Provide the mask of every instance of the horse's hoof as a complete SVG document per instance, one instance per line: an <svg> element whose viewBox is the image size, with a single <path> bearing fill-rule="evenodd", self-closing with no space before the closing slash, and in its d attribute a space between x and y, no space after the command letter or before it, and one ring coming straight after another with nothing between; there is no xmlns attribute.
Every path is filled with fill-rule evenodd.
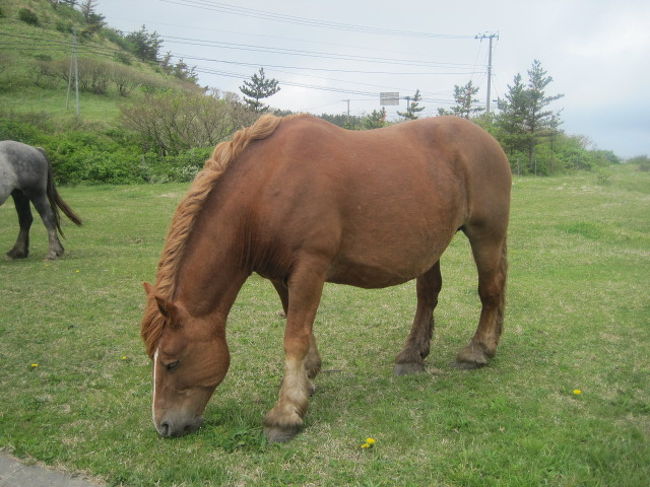
<svg viewBox="0 0 650 487"><path fill-rule="evenodd" d="M15 249L12 249L5 254L11 259L22 259L27 257L28 253L27 252L23 252Z"/></svg>
<svg viewBox="0 0 650 487"><path fill-rule="evenodd" d="M452 363L452 366L460 370L473 370L481 368L488 364L486 363L488 362L482 363L474 362L470 362L457 360L456 361Z"/></svg>
<svg viewBox="0 0 650 487"><path fill-rule="evenodd" d="M487 365L490 357L479 345L471 344L464 348L458 353L455 364L455 367L462 370L471 370L483 367Z"/></svg>
<svg viewBox="0 0 650 487"><path fill-rule="evenodd" d="M284 443L289 441L295 437L300 431L301 427L299 425L281 428L276 426L264 426L264 433L269 443Z"/></svg>
<svg viewBox="0 0 650 487"><path fill-rule="evenodd" d="M395 364L394 371L394 375L399 376L416 374L425 372L425 368L423 363L415 362L408 362L406 363L399 363Z"/></svg>

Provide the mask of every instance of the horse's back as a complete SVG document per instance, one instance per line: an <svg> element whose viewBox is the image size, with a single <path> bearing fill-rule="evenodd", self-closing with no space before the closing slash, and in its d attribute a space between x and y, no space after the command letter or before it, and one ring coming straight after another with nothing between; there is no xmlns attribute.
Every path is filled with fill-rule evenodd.
<svg viewBox="0 0 650 487"><path fill-rule="evenodd" d="M411 279L429 269L439 258L459 228L464 225L471 211L477 168L481 169L481 163L473 160L489 154L486 172L503 173L496 142L482 136L482 129L469 122L453 118L427 119L369 131L348 131L312 117L293 117L283 121L272 136L251 147L239 168L251 178L247 188L262 240L273 243L274 253L297 248L333 259L327 280L367 287L382 287ZM467 142L484 147L466 150Z"/></svg>
<svg viewBox="0 0 650 487"><path fill-rule="evenodd" d="M17 141L7 140L0 142L0 184L4 191L10 193L15 189L19 189L25 191L45 191L47 182L48 166L48 162L45 156L39 149Z"/></svg>

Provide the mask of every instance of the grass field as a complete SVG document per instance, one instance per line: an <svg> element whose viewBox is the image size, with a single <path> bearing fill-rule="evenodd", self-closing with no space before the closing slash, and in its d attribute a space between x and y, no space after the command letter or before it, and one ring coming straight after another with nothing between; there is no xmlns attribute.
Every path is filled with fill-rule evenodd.
<svg viewBox="0 0 650 487"><path fill-rule="evenodd" d="M394 378L391 364L407 333L415 306L413 283L373 292L328 284L315 326L324 366L306 421L306 430L289 444L268 445L262 435L261 420L276 398L282 367L280 303L269 283L253 276L244 287L229 319L228 335L232 356L231 370L206 409L206 425L193 435L166 441L157 436L150 421L151 369L138 335L144 300L141 281L152 280L168 223L185 185L61 188L62 195L87 223L82 228L66 225L66 258L45 263L46 235L40 221L33 224L31 257L22 261L0 261L0 447L19 456L104 479L110 485L141 486L297 485L330 486L646 486L650 474L650 175L623 165L598 176L592 173L543 179L515 178L509 247L510 267L505 333L496 359L483 370L465 372L450 367L457 350L469 340L476 326L479 308L473 265L466 240L459 235L442 259L444 285L436 317L436 334L425 374ZM11 248L19 228L10 202L0 208L0 251ZM368 436L377 439L372 449L359 448Z"/></svg>

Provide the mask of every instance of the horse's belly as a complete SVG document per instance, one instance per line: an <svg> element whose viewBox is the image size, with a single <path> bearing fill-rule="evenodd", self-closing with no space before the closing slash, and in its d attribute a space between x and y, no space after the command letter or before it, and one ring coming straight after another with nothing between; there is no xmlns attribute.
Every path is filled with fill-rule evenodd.
<svg viewBox="0 0 650 487"><path fill-rule="evenodd" d="M397 285L408 281L418 276L416 273L406 273L398 274L381 268L358 264L354 265L338 263L332 266L326 280L331 283L351 285L352 286L371 289L372 288L382 288Z"/></svg>
<svg viewBox="0 0 650 487"><path fill-rule="evenodd" d="M364 288L381 288L396 285L414 279L427 271L439 260L442 253L446 248L453 235L448 238L432 240L427 239L416 243L396 240L391 242L384 241L372 246L348 246L334 259L330 267L327 277L328 282L351 285Z"/></svg>

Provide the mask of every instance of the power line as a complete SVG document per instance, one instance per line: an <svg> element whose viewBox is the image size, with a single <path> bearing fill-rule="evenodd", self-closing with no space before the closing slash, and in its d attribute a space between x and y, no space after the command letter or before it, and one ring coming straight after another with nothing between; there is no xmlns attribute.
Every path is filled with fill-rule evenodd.
<svg viewBox="0 0 650 487"><path fill-rule="evenodd" d="M0 32L0 36L10 37L9 42L0 42L0 47L9 47L19 51L34 51L51 50L57 52L67 52L71 45L66 41L55 40L36 35L6 34ZM279 82L285 86L289 86L367 97L379 97L379 91L371 91L304 83L284 80ZM76 53L106 57L111 57L124 51L117 49L113 49L101 46L85 46L77 43L75 49L75 56L70 56L73 63ZM381 74L396 75L417 73L402 73L378 71L346 70L340 70L325 68L303 68L298 66L274 65L260 64L266 67L288 69L330 72L344 72L368 74ZM251 75L210 69L194 67L196 72L239 79L249 79ZM176 53L170 53L174 58L183 59L204 60L210 62L214 62L246 66L259 66L259 63L247 63L189 56ZM382 89L382 85L311 76L315 78L343 83L372 86ZM431 97L423 97L423 102L451 104L451 100ZM27 47L15 37L43 43L43 46L37 47L32 46ZM153 66L159 66L158 62L148 61L140 61ZM428 75L445 73L428 72L419 74ZM449 74L471 74L467 72L448 73ZM409 91L401 88L400 91Z"/></svg>
<svg viewBox="0 0 650 487"><path fill-rule="evenodd" d="M217 41L176 36L160 36L165 40L173 44L191 45L205 47L218 47L227 49L268 53L307 57L372 63L427 67L441 67L455 69L468 69L472 67L472 64L452 63L448 63L429 61L408 60L387 58L371 57L333 53L321 51L313 51L285 48L233 43L222 41Z"/></svg>
<svg viewBox="0 0 650 487"><path fill-rule="evenodd" d="M474 71L460 72L437 72L433 71L415 72L374 71L342 69L305 67L269 64L265 63L250 63L210 58L200 57L179 53L172 53L173 57L186 60L214 62L219 63L256 67L287 69L292 69L310 71L336 72L340 73L363 74L373 74L403 76L416 75L437 75L482 74L486 71L475 71L476 63L473 67Z"/></svg>
<svg viewBox="0 0 650 487"><path fill-rule="evenodd" d="M283 80L279 80L280 86L289 86L305 88L336 93L356 95L377 98L379 97L379 91L367 91L341 88L303 83ZM201 73L210 74L238 79L250 79L249 75L224 71L208 69L197 68L196 71ZM448 99L439 99L428 97L423 97L422 101L429 103L440 103L449 104L454 102Z"/></svg>
<svg viewBox="0 0 650 487"><path fill-rule="evenodd" d="M271 11L255 9L220 2L205 0L159 0L165 3L187 6L205 10L266 20L288 23L298 25L369 34L425 38L452 39L472 39L472 35L454 35L412 31L330 21L296 16Z"/></svg>

